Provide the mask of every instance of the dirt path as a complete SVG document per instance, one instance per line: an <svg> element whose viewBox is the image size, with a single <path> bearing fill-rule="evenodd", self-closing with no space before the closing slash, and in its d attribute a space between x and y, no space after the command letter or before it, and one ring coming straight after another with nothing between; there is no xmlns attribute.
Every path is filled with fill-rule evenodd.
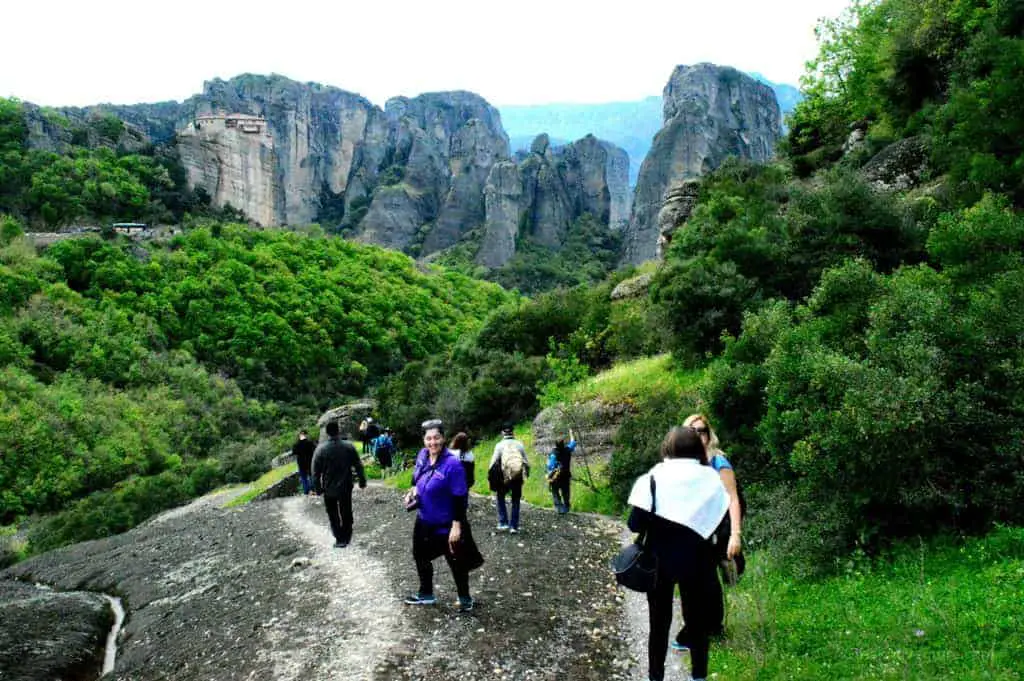
<svg viewBox="0 0 1024 681"><path fill-rule="evenodd" d="M382 598L381 585L388 582L387 565L368 555L364 548L354 544L343 551L334 547L320 499L293 496L278 503L285 524L295 536L310 545L304 555L324 569L321 575L332 585L325 596L325 606L315 619L313 632L332 632L330 648L322 659L317 659L317 649L311 645L295 645L296 641L278 633L293 630L287 625L271 630L265 655L274 666L276 679L287 681L306 677L305 670L315 666L321 678L335 678L356 681L372 681L380 663L398 642L395 638L409 627L396 598ZM289 596L296 598L303 592L316 587L312 572L303 571L290 583Z"/></svg>
<svg viewBox="0 0 1024 681"><path fill-rule="evenodd" d="M534 681L609 681L644 678L646 658L634 654L635 641L646 638L646 606L641 599L631 615L631 600L615 584L606 565L621 543L622 524L602 517L572 514L566 516L524 505L521 535L495 531L492 501L472 498L469 519L486 563L470 577L478 608L466 616L455 611L455 588L443 559L435 562L436 607L405 606L401 600L418 585L410 550L414 517L402 510L399 492L377 485L354 492L355 535L348 549L334 549L322 503L317 499L298 497L254 503L238 509L221 509L225 498L201 500L119 536L73 546L25 561L0 576L40 581L65 590L83 589L120 595L128 614L112 679L196 681L269 681L313 678L376 681L465 681L482 678Z"/></svg>

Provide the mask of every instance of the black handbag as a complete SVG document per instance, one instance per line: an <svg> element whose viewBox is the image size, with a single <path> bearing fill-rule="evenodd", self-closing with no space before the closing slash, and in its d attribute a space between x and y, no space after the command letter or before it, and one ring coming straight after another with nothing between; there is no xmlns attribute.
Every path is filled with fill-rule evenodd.
<svg viewBox="0 0 1024 681"><path fill-rule="evenodd" d="M647 545L648 535L648 530L644 529L637 537L633 543L623 548L613 560L611 566L618 583L629 589L643 593L651 592L656 585L658 564L657 558ZM650 480L650 488L652 500L651 507L651 515L656 512L656 485L652 474Z"/></svg>

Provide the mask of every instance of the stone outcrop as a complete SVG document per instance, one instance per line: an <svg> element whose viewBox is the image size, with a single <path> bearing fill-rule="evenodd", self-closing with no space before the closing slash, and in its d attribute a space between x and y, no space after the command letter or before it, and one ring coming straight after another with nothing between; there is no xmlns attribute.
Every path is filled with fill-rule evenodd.
<svg viewBox="0 0 1024 681"><path fill-rule="evenodd" d="M656 257L659 234L657 218L666 190L681 179L697 177L714 169L727 157L736 156L764 163L772 158L775 145L781 134L781 116L777 100L771 88L734 69L705 63L692 66L677 66L663 92L664 126L655 138L650 151L642 164L634 197L630 221L624 235L624 262L638 263Z"/></svg>
<svg viewBox="0 0 1024 681"><path fill-rule="evenodd" d="M395 182L373 193L368 213L359 226L359 238L365 241L421 253L430 253L454 244L466 232L483 224L485 212L484 188L492 165L509 158L508 139L502 128L498 111L479 96L467 92L428 93L414 98L399 97L388 101L385 111L391 132L385 157L390 163L382 171Z"/></svg>
<svg viewBox="0 0 1024 681"><path fill-rule="evenodd" d="M660 259L671 242L673 233L689 219L698 200L700 185L700 181L695 179L685 179L672 185L666 192L663 198L662 206L658 213L657 220L659 235L657 245L657 254Z"/></svg>
<svg viewBox="0 0 1024 681"><path fill-rule="evenodd" d="M42 679L61 679L75 681L98 678L102 667L104 646L114 618L108 601L99 594L76 591L60 592L10 580L0 580L0 678L12 681L36 681Z"/></svg>
<svg viewBox="0 0 1024 681"><path fill-rule="evenodd" d="M552 449L557 439L568 438L570 427L580 444L580 453L599 458L607 463L612 456L614 438L623 422L634 412L630 405L622 403L609 404L598 400L592 400L581 404L558 405L542 410L533 421L532 428L534 450L545 454Z"/></svg>
<svg viewBox="0 0 1024 681"><path fill-rule="evenodd" d="M607 153L607 162L605 170L605 176L610 197L608 225L612 230L619 231L625 229L628 225L632 204L633 195L630 183L630 159L628 153L623 149L608 142L600 142Z"/></svg>
<svg viewBox="0 0 1024 681"><path fill-rule="evenodd" d="M591 135L562 147L552 147L547 135L543 134L534 139L529 153L522 156L519 163L505 162L493 166L484 189L486 211L482 241L476 257L477 263L489 267L500 267L514 255L519 237L529 236L535 243L555 250L561 246L573 222L587 213L602 224L611 226L613 217L621 221L623 206L627 203L628 157L624 151Z"/></svg>
<svg viewBox="0 0 1024 681"><path fill-rule="evenodd" d="M264 225L310 223L317 219L323 195L344 195L346 208L358 196L364 196L375 185L377 170L385 155L389 128L383 111L362 97L334 87L299 83L280 76L243 75L227 81L215 79L204 84L203 92L185 103L192 119L178 130L183 163L193 186L203 187L214 199L215 205L230 204L243 210L252 219ZM256 145L263 147L251 197L241 183L225 190L209 183L216 177L228 178L230 184L237 177L236 170L253 168ZM215 155L190 152L206 134L202 129L193 135L195 126L204 127L204 118L209 126L223 127ZM242 120L252 116L264 118L265 125L253 124L243 129ZM228 130L226 122L235 117L237 123ZM260 206L251 213L244 205Z"/></svg>
<svg viewBox="0 0 1024 681"><path fill-rule="evenodd" d="M376 408L376 402L372 400L365 400L349 403L329 410L320 416L317 423L320 430L319 441L326 440L325 428L328 423L333 421L339 424L340 433L343 438L351 440L358 440L358 427L361 421L373 415Z"/></svg>
<svg viewBox="0 0 1024 681"><path fill-rule="evenodd" d="M613 301L623 300L645 296L654 277L654 273L648 272L622 281L613 289L609 297Z"/></svg>
<svg viewBox="0 0 1024 681"><path fill-rule="evenodd" d="M886 191L904 191L920 184L929 173L930 147L923 137L910 137L898 141L885 147L866 164L861 171L866 179L879 189Z"/></svg>

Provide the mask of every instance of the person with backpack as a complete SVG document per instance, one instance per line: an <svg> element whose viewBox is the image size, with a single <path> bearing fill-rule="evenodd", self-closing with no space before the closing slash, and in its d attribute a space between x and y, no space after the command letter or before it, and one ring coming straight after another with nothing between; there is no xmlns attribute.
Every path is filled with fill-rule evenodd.
<svg viewBox="0 0 1024 681"><path fill-rule="evenodd" d="M733 468L720 447L720 442L707 417L702 414L692 414L683 421L684 426L693 428L698 434L705 449L704 463L712 468L720 477L730 499L727 519L716 532L719 566L728 583L733 583L744 570L745 559L742 553L741 533L744 510L741 495ZM712 625L709 634L716 637L724 635L725 605L722 583L716 578L713 591ZM689 633L684 615L684 625L672 643L673 650L688 650Z"/></svg>
<svg viewBox="0 0 1024 681"><path fill-rule="evenodd" d="M360 489L365 489L367 483L363 466L360 457L351 443L341 439L339 426L336 421L330 421L326 426L327 440L316 447L311 468L317 493L323 496L324 502L336 548L346 548L350 542L353 530L352 494L355 481L353 474L357 477Z"/></svg>
<svg viewBox="0 0 1024 681"><path fill-rule="evenodd" d="M514 426L510 423L505 423L502 429L502 438L496 445L489 466L489 481L491 488L497 495L498 531L509 530L511 534L518 534L520 526L520 506L523 485L530 472L529 463L524 445L514 435ZM505 500L506 496L511 496L511 518L509 515Z"/></svg>
<svg viewBox="0 0 1024 681"><path fill-rule="evenodd" d="M386 428L372 443L373 454L377 461L382 471L390 469L392 465L392 457L395 448L391 428Z"/></svg>
<svg viewBox="0 0 1024 681"><path fill-rule="evenodd" d="M413 535L413 554L419 579L419 589L404 601L411 605L432 605L436 603L433 587L433 560L444 554L453 575L458 595L457 611L462 612L473 611L475 604L469 590L469 572L483 564L484 560L473 540L467 517L468 493L463 468L458 459L446 448L442 421L434 419L422 423L425 447L417 455L413 476L413 485L403 500L407 511L417 511Z"/></svg>
<svg viewBox="0 0 1024 681"><path fill-rule="evenodd" d="M645 550L650 551L657 560L656 578L653 589L647 593L649 616L648 660L650 681L663 681L665 677L665 659L669 642L674 593L677 586L686 616L693 681L705 681L708 674L709 630L714 619L713 584L717 584L715 546L709 541L728 510L730 500L720 477L711 469L703 464L704 450L700 434L688 427L674 427L667 434L661 446L662 461L636 480L627 502L632 507L628 522L630 529L644 535Z"/></svg>
<svg viewBox="0 0 1024 681"><path fill-rule="evenodd" d="M571 459L577 444L570 429L570 442L566 443L564 439L557 440L554 447L549 454L547 465L547 479L556 511L561 515L569 512L570 504Z"/></svg>
<svg viewBox="0 0 1024 681"><path fill-rule="evenodd" d="M465 472L467 487L471 489L475 482L475 458L474 453L470 448L470 442L467 434L463 432L459 432L453 439L449 451L458 458Z"/></svg>
<svg viewBox="0 0 1024 681"><path fill-rule="evenodd" d="M297 440L292 448L292 453L296 460L303 494L308 496L312 492L313 488L311 476L311 468L313 456L316 446L308 437L307 431L303 430L299 434Z"/></svg>

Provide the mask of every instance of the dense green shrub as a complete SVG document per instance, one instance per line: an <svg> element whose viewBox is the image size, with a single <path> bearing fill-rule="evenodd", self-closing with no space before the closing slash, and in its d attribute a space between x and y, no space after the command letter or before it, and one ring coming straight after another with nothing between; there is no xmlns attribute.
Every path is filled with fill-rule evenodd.
<svg viewBox="0 0 1024 681"><path fill-rule="evenodd" d="M730 341L722 361L711 371L707 396L726 442L737 444L738 462L754 481L784 485L786 507L772 508L767 517L804 517L781 539L777 522L771 531L777 540L828 565L837 547L875 549L892 538L954 527L969 531L983 528L994 520L1024 522L1017 499L1024 491L1023 423L1016 407L1024 397L1024 346L1024 259L1021 254L1024 221L997 198L989 197L971 209L943 218L932 233L929 254L943 270L908 265L885 277L861 261L828 271L812 296L792 313L777 305L748 318L738 339Z"/></svg>

